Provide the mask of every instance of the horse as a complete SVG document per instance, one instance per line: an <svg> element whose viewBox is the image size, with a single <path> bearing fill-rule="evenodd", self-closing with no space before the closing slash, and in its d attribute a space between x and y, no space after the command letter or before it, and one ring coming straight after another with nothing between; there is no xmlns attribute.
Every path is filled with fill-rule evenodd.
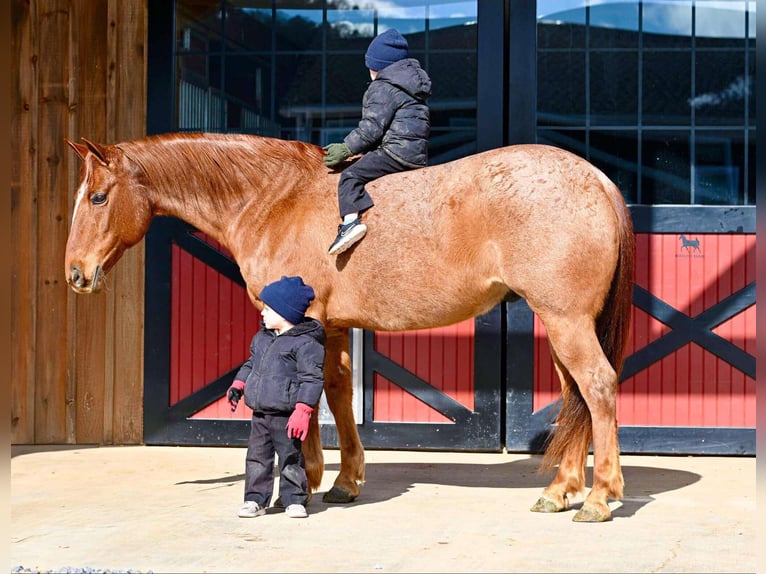
<svg viewBox="0 0 766 574"><path fill-rule="evenodd" d="M184 221L226 247L238 264L252 303L260 310L259 291L282 275L301 275L317 294L307 314L321 321L326 329L325 394L335 421L341 456L341 471L323 501L348 504L359 496L365 476L364 452L353 416L349 340L350 327L392 332L450 325L487 312L501 302L524 299L544 325L562 390L559 411L539 468L557 472L530 510L549 513L567 510L571 496L585 491L585 468L591 442L594 459L592 487L573 521L600 522L612 519L608 501L622 499L624 483L619 458L616 394L629 331L635 249L632 221L620 191L600 170L575 154L548 145L524 144L489 150L446 163L384 176L366 186L376 205L363 215L370 231L362 241L336 257L326 253L339 223L336 192L340 169L323 166L323 149L308 143L241 134L170 133L110 144L67 142L82 161L65 255L66 281L77 294L97 293L105 276L125 251L145 237L154 216L171 216ZM309 435L303 446L310 492L317 491L325 466L317 417L312 417Z"/></svg>
<svg viewBox="0 0 766 574"><path fill-rule="evenodd" d="M701 251L699 246L700 244L699 238L689 239L683 234L678 236L682 244L681 250L686 249L687 252L692 251Z"/></svg>

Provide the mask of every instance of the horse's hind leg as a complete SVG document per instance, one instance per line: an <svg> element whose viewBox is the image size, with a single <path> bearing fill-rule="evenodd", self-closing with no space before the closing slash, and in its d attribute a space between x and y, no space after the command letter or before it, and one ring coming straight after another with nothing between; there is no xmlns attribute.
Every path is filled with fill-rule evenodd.
<svg viewBox="0 0 766 574"><path fill-rule="evenodd" d="M587 450L583 449L584 436L576 427L586 427L591 420L594 460L593 485L582 507L572 520L584 522L599 522L611 519L611 512L607 504L610 497L620 499L623 493L623 479L619 461L619 448L616 412L616 400L618 381L616 373L605 356L596 336L593 319L589 317L571 318L541 318L546 326L550 343L560 363L559 371L568 372L578 387L568 394L569 404L561 411L558 432L564 431L559 439L555 436L549 448L554 456L560 455L562 463L559 467L559 473L546 491L551 495L560 494L563 487L578 484L570 477L577 476Z"/></svg>
<svg viewBox="0 0 766 574"><path fill-rule="evenodd" d="M364 482L364 451L358 433L352 407L353 391L351 379L351 365L349 353L349 330L328 331L326 348L325 371L325 393L329 407L335 420L341 456L341 468L332 488L323 497L323 501L334 503L345 503L353 501L360 493L360 484Z"/></svg>
<svg viewBox="0 0 766 574"><path fill-rule="evenodd" d="M557 418L558 427L550 444L546 450L546 455L543 461L542 470L549 470L558 464L557 474L554 479L531 509L532 511L551 513L569 509L569 495L581 492L585 489L585 467L592 434L592 424L589 412L573 379L561 363L555 351L551 348L555 368L561 382L562 403ZM566 424L570 421L575 424Z"/></svg>

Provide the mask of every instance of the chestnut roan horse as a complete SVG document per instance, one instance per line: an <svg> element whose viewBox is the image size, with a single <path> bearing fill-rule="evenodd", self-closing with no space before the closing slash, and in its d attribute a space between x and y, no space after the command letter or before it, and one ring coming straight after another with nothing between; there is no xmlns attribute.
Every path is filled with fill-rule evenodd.
<svg viewBox="0 0 766 574"><path fill-rule="evenodd" d="M325 251L336 235L338 219L336 191L339 173L322 165L323 149L306 143L243 135L199 134L164 134L111 145L67 142L83 161L66 251L65 270L68 282L76 293L94 293L125 250L142 240L154 216L174 216L228 247L239 266L254 306L263 307L257 296L263 286L285 275L301 275L317 292L308 314L325 323L327 334L325 394L336 423L341 455L341 470L325 502L350 502L357 497L364 479L364 453L353 417L349 341L350 327L393 332L449 325L486 312L502 301L524 298L545 326L563 392L556 430L546 449L542 467L559 469L531 510L552 513L568 509L570 495L584 491L587 455L592 441L594 458L593 485L574 521L600 522L612 518L608 500L622 498L623 482L619 454L616 396L629 327L634 263L634 240L630 216L619 190L602 172L578 156L547 145L520 145L487 151L444 164L383 177L367 185L376 205L364 216L370 232L360 243L335 258ZM310 490L319 488L324 466L317 417L313 417L304 449Z"/></svg>

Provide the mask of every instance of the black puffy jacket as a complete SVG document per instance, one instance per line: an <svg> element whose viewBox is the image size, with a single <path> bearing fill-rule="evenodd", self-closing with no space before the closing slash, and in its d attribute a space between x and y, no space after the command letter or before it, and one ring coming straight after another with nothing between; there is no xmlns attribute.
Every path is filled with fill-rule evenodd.
<svg viewBox="0 0 766 574"><path fill-rule="evenodd" d="M375 80L371 82L363 97L362 119L354 130L344 138L344 142L354 154L364 153L379 147L403 165L413 168L425 166L428 160L428 139L430 131L430 112L426 101L431 93L431 80L416 59L408 58L394 63L381 70Z"/></svg>
<svg viewBox="0 0 766 574"><path fill-rule="evenodd" d="M298 401L313 407L318 403L323 389L324 379L323 370L326 335L322 324L315 319L307 318L301 323L297 324L283 334L278 336L274 330L263 327L254 335L250 347L250 356L240 368L234 380L246 381L244 393L245 404L257 413L291 413Z"/></svg>

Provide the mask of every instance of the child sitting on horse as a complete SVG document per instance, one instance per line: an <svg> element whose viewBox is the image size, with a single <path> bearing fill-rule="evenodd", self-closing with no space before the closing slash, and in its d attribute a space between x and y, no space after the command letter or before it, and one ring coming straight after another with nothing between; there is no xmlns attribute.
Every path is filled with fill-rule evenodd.
<svg viewBox="0 0 766 574"><path fill-rule="evenodd" d="M408 43L396 29L389 29L372 39L365 56L365 64L372 80L363 97L362 118L357 127L344 138L343 142L326 145L324 163L328 167L336 166L353 155L364 154L361 158L344 170L339 181L338 192L341 223L335 240L329 248L329 254L339 254L364 237L368 228L361 220L361 214L375 205L365 188L366 183L387 174L423 167L427 164L430 126L430 112L426 101L431 93L431 80L415 58L409 58Z"/></svg>
<svg viewBox="0 0 766 574"><path fill-rule="evenodd" d="M243 363L226 395L233 411L244 393L245 405L253 410L247 451L244 502L237 513L240 518L255 517L265 514L271 500L274 483L274 456L276 451L279 463L279 497L288 517L301 518L308 516L305 508L309 495L301 443L307 437L310 417L321 396L324 384L325 332L322 323L304 315L315 295L313 288L303 282L302 277L284 277L265 286L258 297L264 302L262 327L252 339L249 359Z"/></svg>

